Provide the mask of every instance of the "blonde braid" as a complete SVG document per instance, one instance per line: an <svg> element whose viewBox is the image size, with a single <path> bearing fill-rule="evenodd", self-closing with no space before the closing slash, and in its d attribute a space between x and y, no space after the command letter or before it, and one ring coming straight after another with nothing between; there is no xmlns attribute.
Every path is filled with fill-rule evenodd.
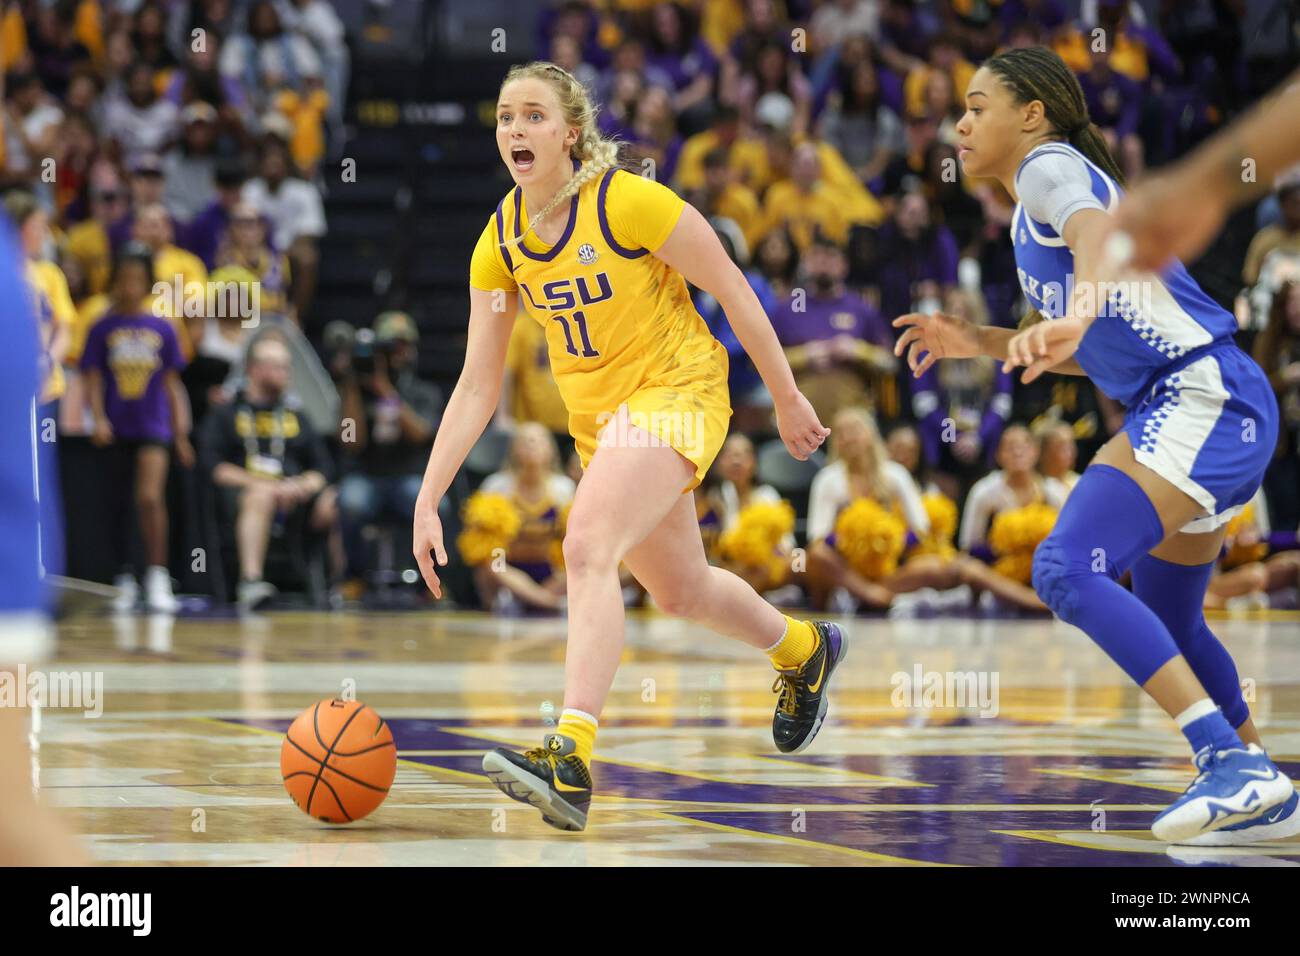
<svg viewBox="0 0 1300 956"><path fill-rule="evenodd" d="M538 61L511 68L504 83L529 77L546 81L555 91L567 123L579 126L578 137L570 151L570 156L582 163L566 183L539 212L530 217L527 227L519 236L508 238L503 245L508 246L520 244L526 236L556 208L578 192L584 185L597 179L608 170L617 166L620 144L615 140L601 137L596 124L597 107L592 103L585 89L577 79L557 65L544 61Z"/></svg>

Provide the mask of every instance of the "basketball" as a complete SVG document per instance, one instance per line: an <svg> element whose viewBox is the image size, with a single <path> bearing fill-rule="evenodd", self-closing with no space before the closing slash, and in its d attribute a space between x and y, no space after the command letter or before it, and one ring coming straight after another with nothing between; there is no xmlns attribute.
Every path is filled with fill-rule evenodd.
<svg viewBox="0 0 1300 956"><path fill-rule="evenodd" d="M310 816L327 823L341 824L356 821L368 815L381 805L387 795L396 772L396 749L390 729L379 715L359 701L327 700L317 702L302 712L289 727L282 746L280 763L284 786L296 805Z"/></svg>

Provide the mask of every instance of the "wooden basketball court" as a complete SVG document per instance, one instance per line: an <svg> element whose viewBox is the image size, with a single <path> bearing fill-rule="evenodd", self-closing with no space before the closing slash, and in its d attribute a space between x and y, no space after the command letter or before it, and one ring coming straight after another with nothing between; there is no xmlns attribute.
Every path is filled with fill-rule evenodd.
<svg viewBox="0 0 1300 956"><path fill-rule="evenodd" d="M848 619L849 655L835 677L829 721L807 753L785 758L771 747L772 672L761 654L651 611L629 615L627 650L598 737L592 822L581 835L553 831L532 809L501 796L478 771L482 752L495 745L534 746L562 706L563 619L500 619L470 612L408 614L288 613L242 617L94 617L61 624L59 658L47 669L102 676L101 715L47 706L40 716L35 775L45 795L82 833L94 858L106 864L389 865L471 864L650 865L774 864L1059 865L1300 864L1300 841L1265 849L1173 850L1151 839L1149 821L1192 777L1183 742L1172 725L1081 632L1053 621L967 619ZM309 819L290 802L280 782L279 757L282 734L295 714L319 699L353 693L391 724L400 757L396 781L385 805L363 821L337 828ZM1300 775L1300 613L1262 612L1210 622L1238 661L1265 743L1289 774Z"/></svg>

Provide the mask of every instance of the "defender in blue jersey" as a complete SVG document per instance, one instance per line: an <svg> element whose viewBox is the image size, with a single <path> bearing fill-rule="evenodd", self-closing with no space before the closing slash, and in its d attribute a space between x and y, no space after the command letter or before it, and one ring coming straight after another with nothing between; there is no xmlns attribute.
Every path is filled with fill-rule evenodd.
<svg viewBox="0 0 1300 956"><path fill-rule="evenodd" d="M1199 774L1184 794L1152 822L1157 840L1200 845L1244 844L1300 833L1296 789L1266 755L1244 699L1233 660L1205 623L1201 604L1229 520L1258 489L1277 440L1278 409L1265 375L1234 343L1235 319L1203 293L1177 261L1160 271L1102 283L1101 246L1121 194L1122 177L1088 113L1079 83L1059 56L1041 47L997 54L975 73L966 94L967 111L957 126L960 160L967 175L996 177L1017 202L1010 227L1020 282L1031 309L1020 331L975 326L946 315L906 315L893 324L906 328L895 347L918 376L940 358L988 355L1004 360L1004 371L1022 365L1026 383L1047 370L1085 376L1127 409L1123 429L1102 448L1074 487L1052 532L1034 553L1033 582L1038 595L1061 619L1084 630L1173 718L1190 743ZM1132 593L1117 583L1126 570L1132 572Z"/></svg>
<svg viewBox="0 0 1300 956"><path fill-rule="evenodd" d="M0 322L4 335L4 347L0 349L0 674L8 699L0 709L0 866L81 863L80 853L51 814L33 800L27 707L13 706L19 682L25 680L25 668L42 660L52 648L41 559L40 496L52 494L52 443L37 441L36 408L41 366L37 315L23 278L24 260L10 221L0 214Z"/></svg>

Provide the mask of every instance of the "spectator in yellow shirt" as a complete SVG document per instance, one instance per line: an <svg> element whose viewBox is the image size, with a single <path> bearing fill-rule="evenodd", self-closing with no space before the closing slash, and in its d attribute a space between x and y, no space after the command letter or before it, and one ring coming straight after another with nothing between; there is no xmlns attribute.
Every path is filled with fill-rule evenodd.
<svg viewBox="0 0 1300 956"><path fill-rule="evenodd" d="M933 95L931 85L934 73L942 73L950 79L956 100L964 101L965 92L976 70L975 66L966 60L956 39L951 34L942 34L933 41L928 64L908 73L904 82L904 107L909 116L935 115L929 102Z"/></svg>
<svg viewBox="0 0 1300 956"><path fill-rule="evenodd" d="M723 105L715 110L710 127L689 137L683 144L678 159L675 182L677 190L683 193L703 187L705 182L704 158L719 147L727 152L729 166L736 172L736 180L757 194L767 185L770 179L766 154L767 147L763 140L742 130L739 114L734 107Z"/></svg>
<svg viewBox="0 0 1300 956"><path fill-rule="evenodd" d="M303 178L311 180L315 178L318 166L325 153L325 121L331 100L324 86L324 80L319 73L303 76L303 89L301 93L286 86L274 95L272 102L275 110L288 119L291 125L289 147L294 163L302 172Z"/></svg>
<svg viewBox="0 0 1300 956"><path fill-rule="evenodd" d="M298 321L293 304L288 300L291 284L290 262L285 254L272 249L268 242L266 222L252 205L241 201L232 208L227 233L216 254L217 266L239 266L252 272L258 279L258 307L261 316Z"/></svg>
<svg viewBox="0 0 1300 956"><path fill-rule="evenodd" d="M735 173L729 165L727 151L719 147L705 157L705 181L702 188L689 195L693 204L707 217L720 216L730 219L739 227L746 243L745 259L752 252L759 238L763 220L760 203L752 191L742 183L736 181Z"/></svg>
<svg viewBox="0 0 1300 956"><path fill-rule="evenodd" d="M812 142L804 142L793 150L789 178L776 183L769 189L764 199L763 218L760 233L764 235L773 229L785 226L801 251L807 248L818 230L840 245L846 243L850 224L875 225L880 219L880 206L868 195L868 202L859 204L851 201L856 198L832 186L824 177L819 146ZM864 206L871 212L864 216Z"/></svg>
<svg viewBox="0 0 1300 956"><path fill-rule="evenodd" d="M44 350L41 358L42 374L41 403L51 402L64 394L65 384L62 364L68 345L71 326L76 314L64 275L57 263L47 259L50 234L48 216L29 192L13 191L4 198L5 210L19 231L26 262L26 279L33 298L40 328L40 340Z"/></svg>
<svg viewBox="0 0 1300 956"><path fill-rule="evenodd" d="M80 300L106 292L112 265L112 253L109 232L111 226L121 220L128 210L128 192L114 165L105 159L95 162L90 171L88 191L90 218L71 226L67 231L66 248L69 255L75 259L83 277L83 284L78 293Z"/></svg>
<svg viewBox="0 0 1300 956"><path fill-rule="evenodd" d="M172 223L165 206L155 202L137 210L133 228L133 238L147 245L153 253L155 283L153 308L176 325L183 356L187 361L193 357L195 344L201 336L206 313L207 271L202 261L195 255L174 245Z"/></svg>

